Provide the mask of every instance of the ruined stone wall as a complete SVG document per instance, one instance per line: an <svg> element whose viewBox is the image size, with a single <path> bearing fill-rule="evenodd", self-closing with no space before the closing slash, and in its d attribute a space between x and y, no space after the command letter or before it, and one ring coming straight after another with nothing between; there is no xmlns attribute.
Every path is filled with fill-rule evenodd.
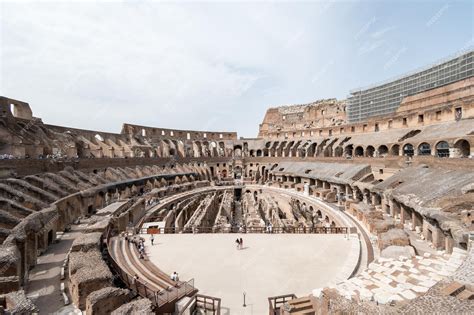
<svg viewBox="0 0 474 315"><path fill-rule="evenodd" d="M341 125L346 123L345 105L345 101L339 101L335 99L329 99L327 100L320 100L309 104L284 106L268 109L259 130L259 137L266 137L270 134L280 134L283 136L292 137L297 135L292 133L298 133L298 136L304 136L305 130L308 137L311 130L315 128L321 128Z"/></svg>
<svg viewBox="0 0 474 315"><path fill-rule="evenodd" d="M121 134L126 134L134 136L140 135L144 137L151 137L155 139L162 139L185 140L209 140L207 141L216 140L216 141L223 140L237 140L237 132L215 131L206 131L184 130L171 129L152 127L130 124L123 124L122 130Z"/></svg>
<svg viewBox="0 0 474 315"><path fill-rule="evenodd" d="M345 136L360 133L370 133L394 129L413 128L455 121L462 119L472 119L474 115L474 78L470 78L404 98L396 113L377 117L372 117L366 121L358 123L348 124L341 119L341 123L313 125L309 124L303 110L296 105L301 111L299 119L301 123L287 123L283 121L283 115L278 112L278 108L269 109L260 127L259 137L269 138L292 139L298 138L336 135Z"/></svg>
<svg viewBox="0 0 474 315"><path fill-rule="evenodd" d="M107 287L100 290L95 291L88 295L86 303L86 315L103 314L109 314L117 308L131 300L131 295L130 291L126 289L122 289L111 287Z"/></svg>

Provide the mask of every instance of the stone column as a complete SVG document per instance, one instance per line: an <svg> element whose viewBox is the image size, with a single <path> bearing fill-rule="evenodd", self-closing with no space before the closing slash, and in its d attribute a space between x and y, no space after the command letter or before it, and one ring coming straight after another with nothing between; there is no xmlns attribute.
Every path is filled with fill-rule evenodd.
<svg viewBox="0 0 474 315"><path fill-rule="evenodd" d="M390 213L390 210L387 202L384 196L381 203L382 207L382 211L387 214Z"/></svg>
<svg viewBox="0 0 474 315"><path fill-rule="evenodd" d="M433 241L432 239L433 244L436 249L441 249L444 247L445 239L443 231L439 228L435 226L433 226Z"/></svg>
<svg viewBox="0 0 474 315"><path fill-rule="evenodd" d="M345 192L346 198L349 198L349 196L352 196L352 190L350 186L349 185L345 185Z"/></svg>
<svg viewBox="0 0 474 315"><path fill-rule="evenodd" d="M412 230L415 230L417 226L423 226L423 218L418 214L413 211L412 216Z"/></svg>
<svg viewBox="0 0 474 315"><path fill-rule="evenodd" d="M449 235L445 235L445 250L447 254L451 254L453 250L454 242L453 238Z"/></svg>
<svg viewBox="0 0 474 315"><path fill-rule="evenodd" d="M373 206L379 205L378 199L379 200L377 197L378 197L376 193L371 193L371 201L372 205L375 205Z"/></svg>
<svg viewBox="0 0 474 315"><path fill-rule="evenodd" d="M400 205L400 219L402 224L405 224L405 220L409 220L410 218L409 219L409 214L405 206L404 205Z"/></svg>
<svg viewBox="0 0 474 315"><path fill-rule="evenodd" d="M306 183L304 185L304 194L305 196L309 196L309 185L310 184Z"/></svg>

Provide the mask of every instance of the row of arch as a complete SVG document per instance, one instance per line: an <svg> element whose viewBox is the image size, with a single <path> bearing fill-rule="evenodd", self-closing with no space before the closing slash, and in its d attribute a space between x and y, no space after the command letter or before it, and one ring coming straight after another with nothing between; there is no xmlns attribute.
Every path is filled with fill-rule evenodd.
<svg viewBox="0 0 474 315"><path fill-rule="evenodd" d="M448 157L452 156L451 149L454 149L456 153L454 157L468 157L470 154L470 143L464 139L460 139L451 147L447 141L439 141L433 146L427 142L423 142L416 146L410 143L407 143L402 146L398 144L394 144L390 148L386 145L381 145L376 149L374 146L370 145L365 148L361 146L358 146L354 149L352 145L347 146L344 150L346 156L366 157L385 156L389 155L394 156L402 155L405 156L425 156ZM337 157L342 156L341 152L336 149L335 156Z"/></svg>
<svg viewBox="0 0 474 315"><path fill-rule="evenodd" d="M446 140L441 140L432 144L427 142L423 142L415 146L411 143L373 146L373 145L366 146L349 144L345 146L343 145L351 138L346 138L335 147L334 146L338 139L325 139L320 143L310 142L302 143L302 141L278 142L267 142L265 148L256 150L254 149L250 150L248 156L253 157L319 157L369 157L400 156L430 155L438 157L468 157L471 153L471 145L469 141L465 139L459 139L455 141L450 145ZM242 156L241 146L234 146L234 156L238 157Z"/></svg>

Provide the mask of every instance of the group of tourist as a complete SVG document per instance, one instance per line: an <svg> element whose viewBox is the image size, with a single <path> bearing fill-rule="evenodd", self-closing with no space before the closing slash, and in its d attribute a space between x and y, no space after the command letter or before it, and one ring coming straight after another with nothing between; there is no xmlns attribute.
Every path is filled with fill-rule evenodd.
<svg viewBox="0 0 474 315"><path fill-rule="evenodd" d="M136 247L139 253L139 257L140 259L144 259L145 255L145 246L144 248L145 239L141 237L130 237L127 235L126 234L125 239L128 243L133 243Z"/></svg>
<svg viewBox="0 0 474 315"><path fill-rule="evenodd" d="M0 156L0 160L11 159L16 159L16 157L10 154L3 154L1 155Z"/></svg>

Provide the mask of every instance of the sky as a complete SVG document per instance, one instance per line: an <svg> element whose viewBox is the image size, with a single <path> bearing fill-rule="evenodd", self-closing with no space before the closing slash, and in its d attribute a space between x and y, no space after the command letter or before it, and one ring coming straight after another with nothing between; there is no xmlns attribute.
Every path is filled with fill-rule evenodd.
<svg viewBox="0 0 474 315"><path fill-rule="evenodd" d="M472 49L474 42L474 1L340 1L214 2L112 1L0 1L0 95L28 102L35 116L49 124L120 133L123 122L156 127L194 130L237 131L239 136L256 137L266 110L275 106L306 103L325 98L345 99L351 90L381 82L428 65L463 50Z"/></svg>

